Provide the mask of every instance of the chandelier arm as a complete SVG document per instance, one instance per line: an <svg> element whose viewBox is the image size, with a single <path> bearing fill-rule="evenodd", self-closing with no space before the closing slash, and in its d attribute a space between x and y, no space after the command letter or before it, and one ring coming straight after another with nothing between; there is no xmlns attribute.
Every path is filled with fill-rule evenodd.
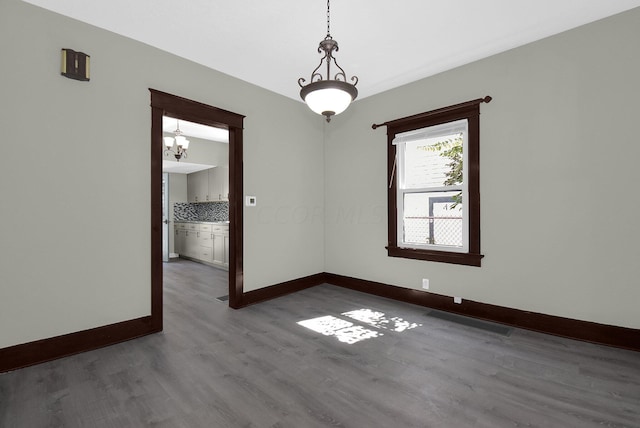
<svg viewBox="0 0 640 428"><path fill-rule="evenodd" d="M335 65L340 71L341 72L336 73L334 79L335 80L340 80L337 78L341 75L345 82L347 80L345 71L344 70L342 67L341 68L334 57L333 60L333 61Z"/></svg>
<svg viewBox="0 0 640 428"><path fill-rule="evenodd" d="M318 76L321 78L318 80L323 80L321 73L317 73L318 70L322 67L323 61L327 58L327 54L325 54L325 55L320 61L319 65L312 71L311 76L311 80L309 81L313 82L314 81L314 77ZM299 80L299 85L300 83L300 78ZM305 81L304 78L303 81Z"/></svg>

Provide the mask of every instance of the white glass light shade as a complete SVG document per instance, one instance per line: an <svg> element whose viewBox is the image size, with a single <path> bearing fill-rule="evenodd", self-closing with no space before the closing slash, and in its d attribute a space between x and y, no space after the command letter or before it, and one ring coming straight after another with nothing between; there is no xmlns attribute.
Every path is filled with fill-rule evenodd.
<svg viewBox="0 0 640 428"><path fill-rule="evenodd" d="M172 137L164 137L164 143L167 149L169 149L173 147L174 142L174 138Z"/></svg>
<svg viewBox="0 0 640 428"><path fill-rule="evenodd" d="M348 83L343 81L331 80L320 80L309 84L303 87L300 92L301 97L313 112L320 114L325 115L328 122L331 116L343 112L348 107L351 102L357 98L358 92L354 85Z"/></svg>
<svg viewBox="0 0 640 428"><path fill-rule="evenodd" d="M188 148L189 142L184 136L176 136L175 138L177 146L186 149Z"/></svg>
<svg viewBox="0 0 640 428"><path fill-rule="evenodd" d="M325 89L319 89L308 93L304 100L312 111L318 114L322 114L326 112L332 112L336 115L346 110L352 100L352 96L347 92L337 88L327 88Z"/></svg>

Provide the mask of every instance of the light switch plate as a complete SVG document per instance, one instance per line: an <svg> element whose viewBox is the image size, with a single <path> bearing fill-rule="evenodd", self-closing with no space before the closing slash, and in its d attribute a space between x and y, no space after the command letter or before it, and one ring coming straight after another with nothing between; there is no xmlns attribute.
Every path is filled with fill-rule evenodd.
<svg viewBox="0 0 640 428"><path fill-rule="evenodd" d="M246 206L256 206L257 204L257 200L255 196L246 196Z"/></svg>

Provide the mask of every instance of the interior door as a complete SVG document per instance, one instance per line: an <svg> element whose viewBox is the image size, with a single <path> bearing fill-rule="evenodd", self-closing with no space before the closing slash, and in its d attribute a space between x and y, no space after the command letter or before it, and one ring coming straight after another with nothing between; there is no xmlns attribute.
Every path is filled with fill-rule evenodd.
<svg viewBox="0 0 640 428"><path fill-rule="evenodd" d="M169 214L169 173L162 173L162 223L162 258L163 262L169 262L169 227L170 223Z"/></svg>

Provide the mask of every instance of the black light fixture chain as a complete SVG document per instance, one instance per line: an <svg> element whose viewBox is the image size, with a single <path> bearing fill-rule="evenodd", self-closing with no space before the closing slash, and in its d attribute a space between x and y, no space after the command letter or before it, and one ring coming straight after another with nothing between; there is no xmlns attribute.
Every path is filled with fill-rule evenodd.
<svg viewBox="0 0 640 428"><path fill-rule="evenodd" d="M330 34L330 0L327 0L327 37L331 37Z"/></svg>

